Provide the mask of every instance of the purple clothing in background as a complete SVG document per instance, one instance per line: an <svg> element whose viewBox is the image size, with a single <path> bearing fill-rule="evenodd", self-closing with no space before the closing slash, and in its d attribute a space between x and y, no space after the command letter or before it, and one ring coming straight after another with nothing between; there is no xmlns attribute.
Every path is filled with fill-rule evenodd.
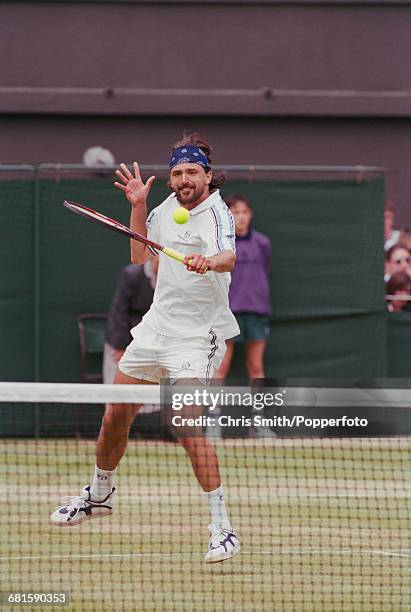
<svg viewBox="0 0 411 612"><path fill-rule="evenodd" d="M263 234L252 229L245 237L236 236L236 263L231 275L231 282L229 296L230 309L234 313L252 313L264 315L271 315L271 303L270 296L269 275L271 264L271 244L269 239Z"/></svg>

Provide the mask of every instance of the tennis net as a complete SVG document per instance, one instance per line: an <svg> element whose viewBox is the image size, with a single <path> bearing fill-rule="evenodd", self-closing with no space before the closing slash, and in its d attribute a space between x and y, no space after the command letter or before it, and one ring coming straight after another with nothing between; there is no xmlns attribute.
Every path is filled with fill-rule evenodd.
<svg viewBox="0 0 411 612"><path fill-rule="evenodd" d="M407 436L375 437L269 436L233 430L210 441L217 453L230 519L241 542L241 553L223 563L205 564L204 559L208 544L209 508L186 453L155 408L159 390L151 386L123 390L96 385L24 385L16 383L0 396L0 474L1 516L0 587L2 602L17 592L20 602L38 602L34 610L46 606L45 594L69 594L68 610L175 610L360 611L385 612L411 609L410 489L411 439ZM93 478L97 429L107 401L120 404L132 400L146 405L133 424L126 452L116 473L116 505L113 514L63 529L50 525L49 516L63 496L76 496ZM26 600L30 594L41 598Z"/></svg>

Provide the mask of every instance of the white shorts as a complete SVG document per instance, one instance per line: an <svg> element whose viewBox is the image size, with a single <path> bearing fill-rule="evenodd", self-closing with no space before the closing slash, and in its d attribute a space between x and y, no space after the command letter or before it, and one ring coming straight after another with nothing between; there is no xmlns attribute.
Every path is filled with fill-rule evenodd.
<svg viewBox="0 0 411 612"><path fill-rule="evenodd" d="M226 351L226 340L219 338L211 329L207 337L178 338L166 336L156 332L143 322L138 325L133 331L133 340L127 348L118 365L120 371L129 376L157 383L162 378L170 378L172 383L181 378L189 378L198 379L206 385L212 377L215 370L221 363Z"/></svg>
<svg viewBox="0 0 411 612"><path fill-rule="evenodd" d="M118 362L114 359L115 350L112 346L107 343L104 344L103 361L103 384L113 384L118 365Z"/></svg>

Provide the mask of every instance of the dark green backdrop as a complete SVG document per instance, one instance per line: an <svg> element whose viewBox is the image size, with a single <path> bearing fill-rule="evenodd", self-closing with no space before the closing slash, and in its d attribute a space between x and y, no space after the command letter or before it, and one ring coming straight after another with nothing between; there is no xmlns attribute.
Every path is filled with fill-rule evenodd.
<svg viewBox="0 0 411 612"><path fill-rule="evenodd" d="M387 313L387 377L392 378L406 378L411 379L411 312L407 311L399 313Z"/></svg>
<svg viewBox="0 0 411 612"><path fill-rule="evenodd" d="M255 206L255 228L271 237L273 248L273 262L271 279L273 311L266 363L266 376L305 377L383 377L386 372L386 344L383 275L383 218L384 184L382 177L360 183L345 181L230 181L222 193L239 192L250 197ZM110 180L42 180L36 181L0 181L1 246L0 301L0 380L29 381L37 376L42 381L79 381L79 348L75 316L82 312L107 312L119 270L128 263L129 247L127 239L70 213L61 205L64 198L80 201L127 224L130 210L122 194L116 191ZM150 195L150 204L155 205L168 193L164 181L155 184ZM238 359L233 372L239 373Z"/></svg>

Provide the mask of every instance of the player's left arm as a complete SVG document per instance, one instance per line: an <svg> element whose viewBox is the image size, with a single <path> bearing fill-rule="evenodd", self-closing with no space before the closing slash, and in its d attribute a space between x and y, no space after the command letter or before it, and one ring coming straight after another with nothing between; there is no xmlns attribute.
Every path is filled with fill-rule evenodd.
<svg viewBox="0 0 411 612"><path fill-rule="evenodd" d="M219 273L231 272L235 265L236 260L235 249L235 229L233 216L225 204L222 206L211 207L208 212L208 229L203 233L202 238L204 245L204 252L210 255L194 253L186 256L184 262L187 267L188 271L193 271L200 274L204 274L207 270Z"/></svg>
<svg viewBox="0 0 411 612"><path fill-rule="evenodd" d="M217 272L231 272L235 265L236 258L235 253L231 250L225 250L221 252L212 256L207 259L207 263L208 269Z"/></svg>
<svg viewBox="0 0 411 612"><path fill-rule="evenodd" d="M234 252L228 249L209 257L199 254L190 254L185 256L184 262L187 267L188 271L196 272L200 274L204 274L208 270L220 273L225 272L231 272L234 267L236 258Z"/></svg>

